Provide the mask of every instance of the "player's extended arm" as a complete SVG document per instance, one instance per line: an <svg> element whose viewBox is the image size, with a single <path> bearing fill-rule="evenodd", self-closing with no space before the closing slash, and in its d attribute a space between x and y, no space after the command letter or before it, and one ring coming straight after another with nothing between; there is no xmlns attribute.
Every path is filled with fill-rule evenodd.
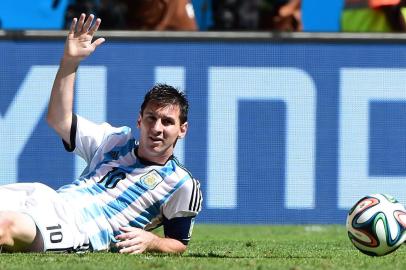
<svg viewBox="0 0 406 270"><path fill-rule="evenodd" d="M186 249L188 247L181 242L175 239L167 238L160 237L150 232L145 231L141 229L132 227L122 227L119 229L124 232L116 237L116 239L121 241L116 244L119 249L120 249L119 253L126 253L135 254L142 253L145 251L155 251L167 253L183 253Z"/></svg>
<svg viewBox="0 0 406 270"><path fill-rule="evenodd" d="M54 82L48 107L47 121L52 128L60 135L65 142L70 143L70 132L72 121L73 99L74 93L73 93L76 71L81 61L88 56L101 44L105 41L104 38L99 38L92 42L93 36L100 26L101 20L97 18L93 25L94 15L89 15L87 19L85 14L81 14L78 21L77 17L73 19L71 25L65 44L64 53L60 63L59 69L56 75Z"/></svg>

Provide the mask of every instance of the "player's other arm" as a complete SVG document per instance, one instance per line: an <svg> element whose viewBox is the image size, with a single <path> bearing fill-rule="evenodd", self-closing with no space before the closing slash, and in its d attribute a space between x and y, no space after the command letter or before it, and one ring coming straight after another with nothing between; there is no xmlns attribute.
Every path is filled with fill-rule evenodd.
<svg viewBox="0 0 406 270"><path fill-rule="evenodd" d="M70 133L72 121L73 101L73 95L74 83L76 76L76 71L81 61L92 53L96 48L105 41L102 37L92 42L94 34L100 25L101 20L97 19L93 24L94 16L90 15L86 20L86 14L81 14L78 21L77 17L73 19L65 44L64 53L57 73L54 82L48 107L47 122L62 138L65 142L70 143Z"/></svg>
<svg viewBox="0 0 406 270"><path fill-rule="evenodd" d="M195 179L191 179L172 195L170 199L163 207L163 225L165 237L161 237L149 232L137 228L129 227L121 227L120 229L123 233L115 238L120 241L116 244L121 253L141 253L145 251L155 251L169 253L183 253L187 248L188 243L191 237L195 218L201 210L202 200L202 196L199 182Z"/></svg>
<svg viewBox="0 0 406 270"><path fill-rule="evenodd" d="M186 250L187 246L180 241L172 238L161 237L151 232L145 231L141 229L132 227L121 227L120 229L123 233L117 236L116 239L120 241L115 245L120 249L119 253L124 253L135 254L142 253L146 251L153 251L167 253L182 253Z"/></svg>
<svg viewBox="0 0 406 270"><path fill-rule="evenodd" d="M194 219L195 216L189 216L185 217L176 217L169 220L164 216L163 224L165 237L161 237L155 234L138 228L130 227L121 227L120 229L123 233L117 236L116 239L120 241L115 245L120 249L120 253L129 253L134 254L141 253L145 251L151 251L167 253L182 253L186 251L191 235L193 229Z"/></svg>

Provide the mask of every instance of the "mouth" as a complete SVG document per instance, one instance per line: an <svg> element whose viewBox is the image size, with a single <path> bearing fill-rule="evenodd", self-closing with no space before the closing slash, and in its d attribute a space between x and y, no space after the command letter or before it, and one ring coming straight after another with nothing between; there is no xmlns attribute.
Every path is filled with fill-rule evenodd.
<svg viewBox="0 0 406 270"><path fill-rule="evenodd" d="M154 143L158 143L163 142L163 139L158 137L154 137L150 136L149 139Z"/></svg>

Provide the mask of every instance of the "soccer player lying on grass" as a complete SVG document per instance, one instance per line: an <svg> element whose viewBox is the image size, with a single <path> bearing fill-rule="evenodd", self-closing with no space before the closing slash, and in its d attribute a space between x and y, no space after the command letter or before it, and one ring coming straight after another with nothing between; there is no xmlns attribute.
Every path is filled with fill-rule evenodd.
<svg viewBox="0 0 406 270"><path fill-rule="evenodd" d="M188 102L183 93L168 85L156 85L146 94L136 123L140 131L140 138L137 144L129 127L113 127L107 123L97 124L72 113L76 71L80 62L105 41L101 37L92 42L93 37L101 22L92 15L86 17L83 13L79 19L74 18L66 41L63 57L55 79L49 104L47 119L49 124L62 138L67 151L72 151L85 159L88 165L80 178L56 191L40 183L19 183L0 186L0 243L3 251L12 252L69 251L118 251L122 253L141 253L145 251L180 253L185 251L191 234L194 220L201 208L202 199L198 181L192 177L173 156L174 147L178 139L183 138L186 134L188 126L187 120ZM163 224L165 237L161 237L148 231Z"/></svg>

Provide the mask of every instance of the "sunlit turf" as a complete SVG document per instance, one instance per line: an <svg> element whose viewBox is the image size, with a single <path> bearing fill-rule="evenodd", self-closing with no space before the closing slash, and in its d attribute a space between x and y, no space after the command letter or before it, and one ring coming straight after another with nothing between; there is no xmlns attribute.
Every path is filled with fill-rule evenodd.
<svg viewBox="0 0 406 270"><path fill-rule="evenodd" d="M126 255L110 253L62 254L0 254L0 269L98 269L129 269L133 270L162 269L285 269L291 270L312 269L389 269L406 269L406 247L401 247L393 253L383 257L370 257L363 254L354 248L348 239L344 226L311 225L307 226L264 226L242 225L207 225L197 224L195 228L192 240L186 253L182 255L149 254L133 255Z"/></svg>

